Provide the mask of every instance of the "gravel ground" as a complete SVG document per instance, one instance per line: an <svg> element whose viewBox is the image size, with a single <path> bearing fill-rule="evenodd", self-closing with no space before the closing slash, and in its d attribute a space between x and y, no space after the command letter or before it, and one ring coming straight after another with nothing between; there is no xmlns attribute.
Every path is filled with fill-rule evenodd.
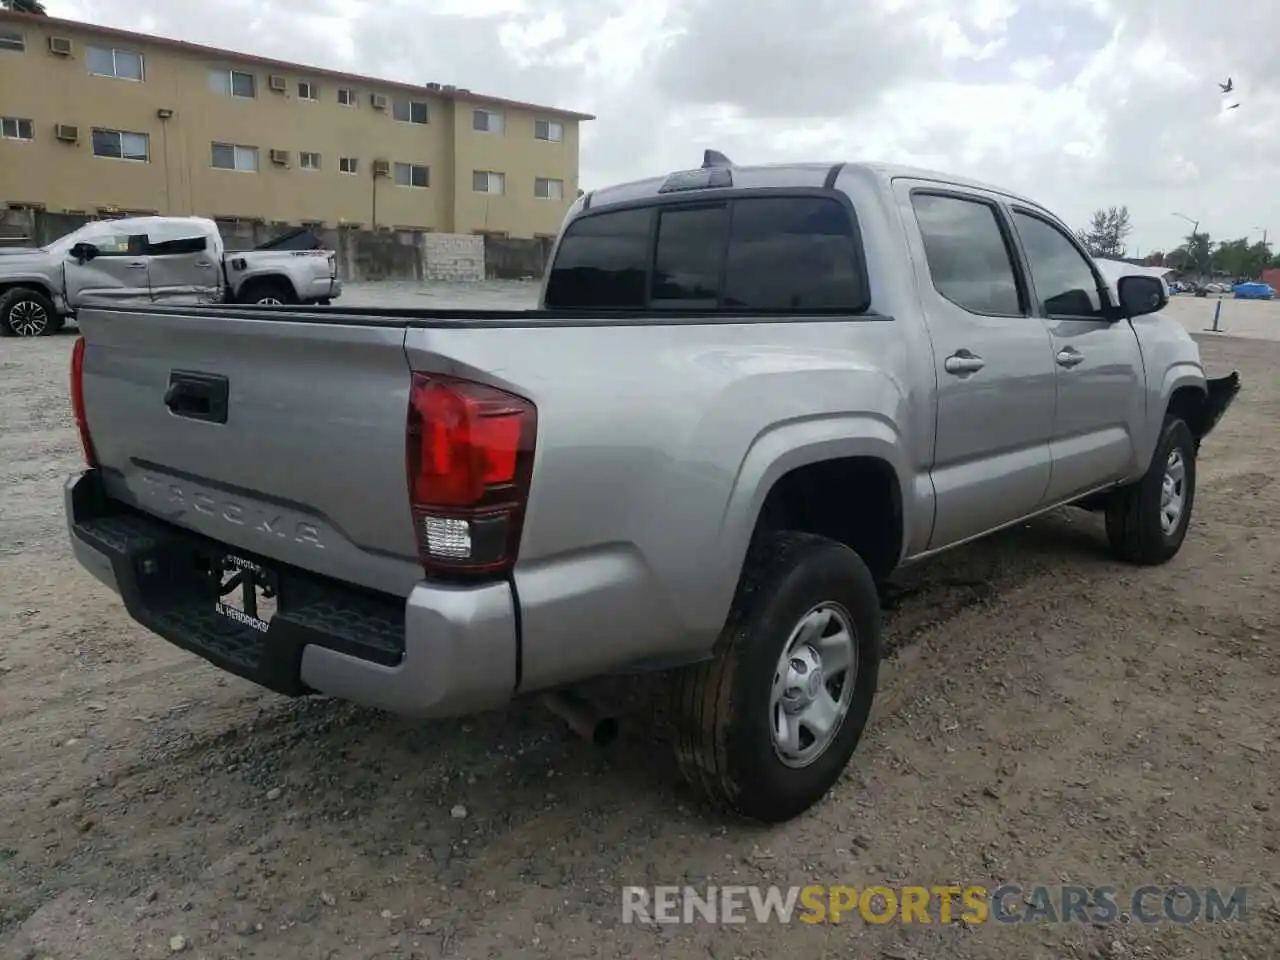
<svg viewBox="0 0 1280 960"><path fill-rule="evenodd" d="M668 757L660 678L600 689L623 706L623 736L607 751L592 750L531 704L458 722L411 723L327 700L288 701L225 675L134 626L115 598L73 564L62 525L60 483L80 457L64 388L71 337L0 342L0 917L0 956L28 958L386 958L661 957L677 960L851 956L897 960L1056 960L1127 957L1274 960L1280 940L1280 599L1276 592L1280 514L1280 344L1216 336L1202 343L1211 371L1242 370L1246 391L1203 451L1195 522L1181 556L1162 569L1129 569L1106 558L1099 518L1066 510L904 574L886 625L890 659L874 720L845 780L825 803L794 823L769 830L727 822L693 805ZM868 924L622 925L621 884L943 884L983 884L1248 885L1247 922L1176 924ZM533 285L487 285L466 291L492 305L529 303ZM457 288L422 297L410 287L383 290L384 302L446 304ZM380 295L357 287L349 303Z"/></svg>

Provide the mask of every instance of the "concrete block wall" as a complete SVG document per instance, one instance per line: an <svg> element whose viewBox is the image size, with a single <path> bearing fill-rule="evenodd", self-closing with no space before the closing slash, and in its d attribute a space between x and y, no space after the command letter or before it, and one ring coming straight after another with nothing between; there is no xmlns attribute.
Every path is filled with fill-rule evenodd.
<svg viewBox="0 0 1280 960"><path fill-rule="evenodd" d="M422 236L422 246L426 280L443 281L480 281L485 279L485 248L484 237L479 235L445 234L427 233Z"/></svg>

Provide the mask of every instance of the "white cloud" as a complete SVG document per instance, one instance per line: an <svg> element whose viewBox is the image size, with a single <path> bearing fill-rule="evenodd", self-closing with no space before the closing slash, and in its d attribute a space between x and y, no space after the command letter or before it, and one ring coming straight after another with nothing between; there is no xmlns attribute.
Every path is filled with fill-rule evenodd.
<svg viewBox="0 0 1280 960"><path fill-rule="evenodd" d="M1280 230L1280 206L1273 188L1280 173L1280 63L1269 40L1280 33L1280 7L1251 0L1217 0L1208 18L1199 0L1138 4L1101 0L755 0L382 0L68 0L45 0L51 14L412 82L440 81L491 94L596 113L600 119L583 127L582 183L586 188L693 165L710 145L741 162L856 159L902 160L990 180L1040 199L1072 223L1083 223L1094 207L1128 204L1136 228L1130 244L1144 252L1176 244L1187 227L1171 211L1193 214L1218 238ZM1236 84L1230 112L1216 84L1229 74Z"/></svg>

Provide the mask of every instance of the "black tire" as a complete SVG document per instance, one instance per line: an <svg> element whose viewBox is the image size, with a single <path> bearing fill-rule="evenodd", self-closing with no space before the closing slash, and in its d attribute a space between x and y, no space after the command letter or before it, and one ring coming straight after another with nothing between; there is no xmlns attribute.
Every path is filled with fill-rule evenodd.
<svg viewBox="0 0 1280 960"><path fill-rule="evenodd" d="M270 301L281 304L293 304L297 302L296 294L291 284L286 280L278 278L269 278L261 280L250 281L242 291L240 298L242 303L251 304L261 304L265 301Z"/></svg>
<svg viewBox="0 0 1280 960"><path fill-rule="evenodd" d="M51 336L63 327L63 319L59 317L51 300L40 291L26 287L12 288L0 296L0 336ZM32 306L43 312L45 319L44 325L34 332L29 319L21 319L17 316L22 310L22 305Z"/></svg>
<svg viewBox="0 0 1280 960"><path fill-rule="evenodd" d="M674 718L677 762L685 778L704 799L747 818L773 823L791 820L821 800L841 776L865 728L876 691L880 653L880 603L871 573L858 555L845 546L822 537L786 531L762 535L750 550L716 658L683 671L676 680ZM771 726L770 694L780 660L794 630L809 611L824 603L836 605L847 614L854 636L857 668L847 712L823 751L805 767L787 766L776 748Z"/></svg>
<svg viewBox="0 0 1280 960"><path fill-rule="evenodd" d="M1191 519L1196 489L1196 442L1188 425L1177 416L1167 415L1148 470L1141 480L1114 491L1106 511L1106 527L1110 547L1118 558L1137 565L1160 565L1172 559L1181 548ZM1182 487L1182 510L1176 524L1167 534L1162 525L1162 497L1166 468L1175 449L1180 454L1184 467Z"/></svg>

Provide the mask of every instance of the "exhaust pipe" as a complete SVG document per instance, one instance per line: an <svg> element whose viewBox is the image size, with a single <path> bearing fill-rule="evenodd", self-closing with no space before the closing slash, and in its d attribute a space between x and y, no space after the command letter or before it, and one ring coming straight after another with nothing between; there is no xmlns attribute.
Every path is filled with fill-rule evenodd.
<svg viewBox="0 0 1280 960"><path fill-rule="evenodd" d="M619 726L616 718L604 715L587 699L571 691L563 690L541 694L539 699L547 709L561 719L577 734L597 747L605 747L617 737Z"/></svg>

